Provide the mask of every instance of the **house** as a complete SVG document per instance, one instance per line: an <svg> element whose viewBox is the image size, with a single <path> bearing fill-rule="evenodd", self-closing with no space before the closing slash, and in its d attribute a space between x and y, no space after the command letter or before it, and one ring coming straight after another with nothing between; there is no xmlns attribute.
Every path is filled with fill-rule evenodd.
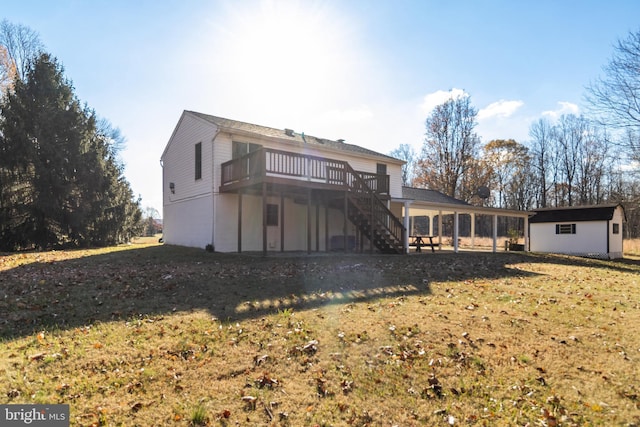
<svg viewBox="0 0 640 427"><path fill-rule="evenodd" d="M289 129L277 129L184 110L162 155L163 179L164 243L203 248L208 245L220 252L263 251L325 251L337 249L357 249L393 253L403 253L405 228L400 220L402 206L390 200L402 197L401 169L403 161L346 142L319 138Z"/></svg>
<svg viewBox="0 0 640 427"><path fill-rule="evenodd" d="M534 210L535 214L529 221L530 250L536 252L560 253L572 255L612 259L623 257L623 240L622 227L626 219L624 208L621 204L607 204L609 205L586 206L559 208L551 208Z"/></svg>
<svg viewBox="0 0 640 427"><path fill-rule="evenodd" d="M458 215L481 213L494 215L511 215L527 219L529 213L476 207L430 190L402 187L402 170L403 161L344 141L319 138L289 129L278 129L184 110L162 154L164 243L213 249L222 252L260 251L265 254L271 251L360 251L405 254L408 250L411 217L419 214L441 219L444 212L455 216L453 231L457 233ZM453 250L458 251L456 238Z"/></svg>

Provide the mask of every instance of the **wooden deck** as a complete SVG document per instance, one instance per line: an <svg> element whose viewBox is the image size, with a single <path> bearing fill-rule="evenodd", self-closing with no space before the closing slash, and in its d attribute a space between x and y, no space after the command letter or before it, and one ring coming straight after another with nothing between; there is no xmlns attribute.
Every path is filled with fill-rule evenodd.
<svg viewBox="0 0 640 427"><path fill-rule="evenodd" d="M220 192L237 192L238 190L264 183L304 188L311 188L343 191L352 187L356 177L349 173L351 169L347 162L315 156L301 154L272 149L261 148L239 158L231 160L222 164ZM368 188L379 196L385 198L389 197L389 175L356 171L360 179L364 180Z"/></svg>

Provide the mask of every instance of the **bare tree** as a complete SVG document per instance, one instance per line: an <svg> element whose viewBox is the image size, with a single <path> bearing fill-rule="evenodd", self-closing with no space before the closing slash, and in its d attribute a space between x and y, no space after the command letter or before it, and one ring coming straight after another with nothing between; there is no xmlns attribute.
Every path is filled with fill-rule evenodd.
<svg viewBox="0 0 640 427"><path fill-rule="evenodd" d="M532 138L531 143L531 150L533 158L533 166L535 170L537 179L537 204L542 208L547 207L547 193L549 190L549 176L552 168L551 161L553 148L552 145L552 125L547 119L540 119L531 125L528 135Z"/></svg>
<svg viewBox="0 0 640 427"><path fill-rule="evenodd" d="M584 134L584 140L580 150L579 158L576 159L578 168L577 173L577 195L579 204L584 205L602 203L606 196L605 186L606 172L610 160L609 147L609 140L605 131L593 124L589 124Z"/></svg>
<svg viewBox="0 0 640 427"><path fill-rule="evenodd" d="M407 144L400 144L400 146L389 153L392 157L397 158L406 162L402 167L402 182L403 186L411 186L414 174L415 162L416 153L411 145Z"/></svg>
<svg viewBox="0 0 640 427"><path fill-rule="evenodd" d="M494 187L498 194L497 200L499 207L506 208L514 208L507 199L513 188L513 180L522 175L522 171L529 167L530 158L529 157L528 148L512 139L507 140L493 140L486 144L483 149L485 159L492 169L495 184Z"/></svg>
<svg viewBox="0 0 640 427"><path fill-rule="evenodd" d="M562 115L559 124L555 127L556 131L555 134L560 150L559 155L564 187L567 193L562 195L562 204L566 203L569 206L573 206L574 202L573 198L580 159L581 152L587 131L587 121L582 117L578 117L574 115Z"/></svg>
<svg viewBox="0 0 640 427"><path fill-rule="evenodd" d="M418 161L415 182L419 185L440 191L452 197L462 197L464 176L469 167L477 158L479 139L474 130L476 125L477 109L472 106L468 94L450 99L443 104L438 105L427 119L425 138L421 157Z"/></svg>
<svg viewBox="0 0 640 427"><path fill-rule="evenodd" d="M610 61L603 69L604 75L588 86L586 98L594 114L602 124L618 129L624 129L631 130L632 139L623 140L633 157L640 158L640 30L629 34L627 39L618 41L614 48L614 53Z"/></svg>
<svg viewBox="0 0 640 427"><path fill-rule="evenodd" d="M24 80L34 61L43 52L44 47L39 37L38 33L28 27L18 24L13 24L5 19L0 22L0 88L3 92L12 86L13 82L18 79L24 81Z"/></svg>

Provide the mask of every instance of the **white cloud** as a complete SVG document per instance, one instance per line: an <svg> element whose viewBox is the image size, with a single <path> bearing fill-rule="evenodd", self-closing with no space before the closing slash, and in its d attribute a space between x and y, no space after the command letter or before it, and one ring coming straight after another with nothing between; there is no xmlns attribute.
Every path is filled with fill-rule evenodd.
<svg viewBox="0 0 640 427"><path fill-rule="evenodd" d="M466 96L468 95L465 91L461 89L454 88L448 91L439 90L435 92L426 95L423 100L422 104L420 106L422 112L426 115L430 114L435 107L444 103L450 99L454 99L460 96Z"/></svg>
<svg viewBox="0 0 640 427"><path fill-rule="evenodd" d="M478 120L482 120L492 118L507 118L514 114L518 109L524 105L524 102L519 100L510 101L504 100L500 100L490 104L484 108L479 111L477 116Z"/></svg>
<svg viewBox="0 0 640 427"><path fill-rule="evenodd" d="M559 107L555 110L550 110L542 112L542 117L547 117L553 120L559 119L561 115L568 114L579 114L579 108L576 104L568 102L560 101L558 103Z"/></svg>

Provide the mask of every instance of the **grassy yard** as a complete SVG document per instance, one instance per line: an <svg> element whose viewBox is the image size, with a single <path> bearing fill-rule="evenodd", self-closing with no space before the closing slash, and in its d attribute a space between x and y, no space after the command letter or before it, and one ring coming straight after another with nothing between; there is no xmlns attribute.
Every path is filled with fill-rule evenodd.
<svg viewBox="0 0 640 427"><path fill-rule="evenodd" d="M636 257L613 261L517 253L427 253L407 256L322 255L274 256L214 254L200 250L142 243L108 249L0 255L0 403L69 403L72 426L304 425L403 426L422 425L637 426L640 422L640 259Z"/></svg>

